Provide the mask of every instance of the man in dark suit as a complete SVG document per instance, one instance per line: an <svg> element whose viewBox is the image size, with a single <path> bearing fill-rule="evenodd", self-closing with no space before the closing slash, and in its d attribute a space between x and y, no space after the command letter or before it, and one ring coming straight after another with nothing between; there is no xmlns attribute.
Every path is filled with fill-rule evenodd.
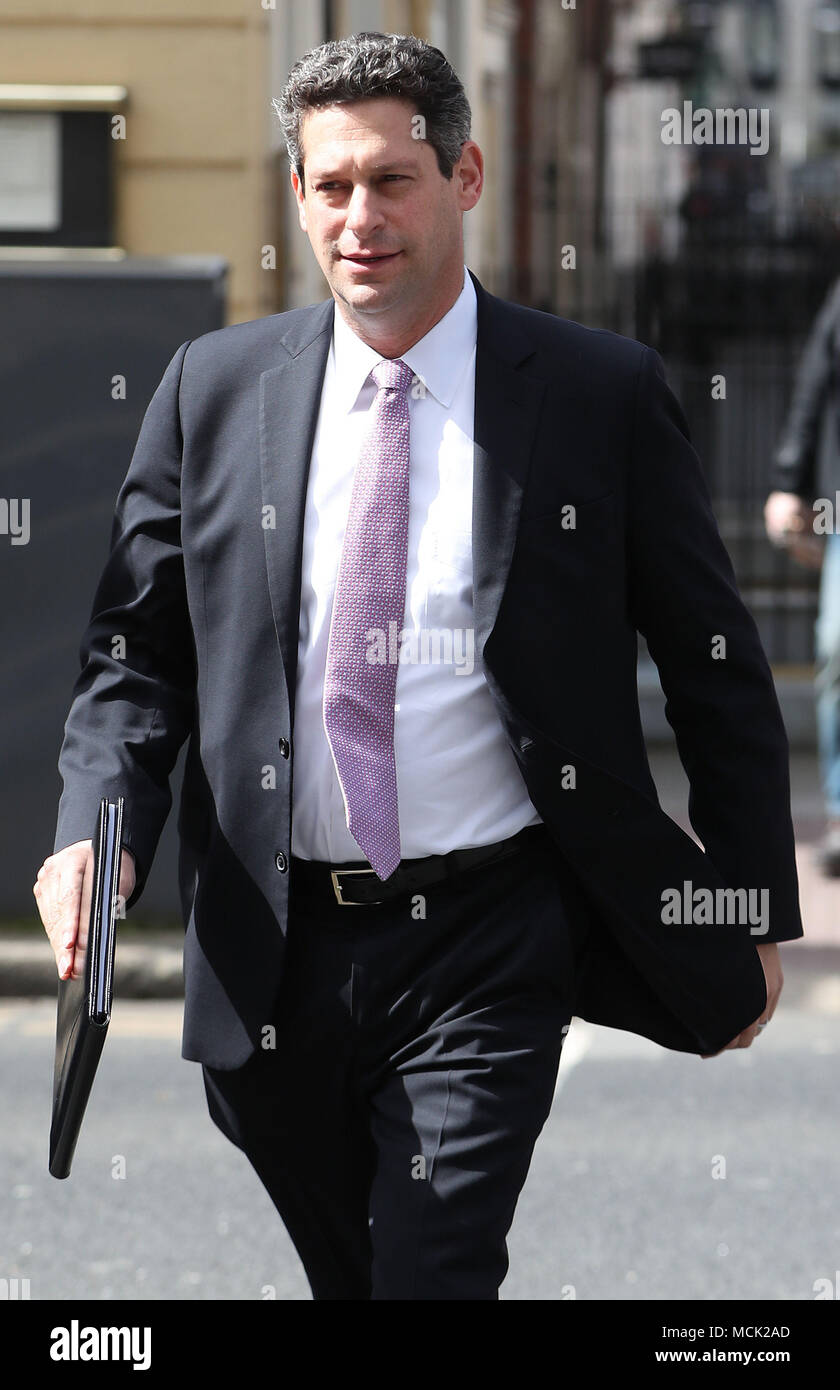
<svg viewBox="0 0 840 1390"><path fill-rule="evenodd" d="M333 294L325 303L214 332L178 348L150 404L116 510L111 553L96 597L60 760L64 783L54 850L35 890L63 975L69 971L91 826L103 792L126 796L124 884L129 906L140 896L170 804L169 773L189 738L180 820L186 990L183 1056L201 1063L212 1118L247 1155L283 1216L318 1299L495 1299L507 1266L506 1235L553 1092L563 1038L573 1014L704 1056L750 1044L772 1015L782 985L776 942L801 936L784 730L769 669L718 533L700 466L655 352L638 343L507 303L487 293L463 265L462 218L481 196L482 164L462 86L441 53L413 38L362 34L308 53L293 69L280 106L301 222ZM690 813L704 850L662 812L647 764L636 687L637 630L657 662L691 791Z"/></svg>

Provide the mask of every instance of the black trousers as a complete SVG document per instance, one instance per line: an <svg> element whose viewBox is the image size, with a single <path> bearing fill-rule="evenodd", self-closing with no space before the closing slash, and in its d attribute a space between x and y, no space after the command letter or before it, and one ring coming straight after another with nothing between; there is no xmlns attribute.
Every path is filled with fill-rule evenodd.
<svg viewBox="0 0 840 1390"><path fill-rule="evenodd" d="M237 1071L202 1068L210 1114L223 1133L245 1153L268 1191L302 1260L315 1299L495 1299L508 1267L506 1239L535 1145L551 1106L563 1039L571 1018L575 963L585 944L585 930L566 913L556 854L545 834L504 860L468 870L417 895L371 906L316 905L295 893L293 861L285 974L263 1046Z"/></svg>

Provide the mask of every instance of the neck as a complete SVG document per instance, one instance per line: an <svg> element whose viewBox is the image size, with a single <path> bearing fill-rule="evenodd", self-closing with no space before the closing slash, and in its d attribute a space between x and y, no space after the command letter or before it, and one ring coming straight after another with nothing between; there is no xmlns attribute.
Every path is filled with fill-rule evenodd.
<svg viewBox="0 0 840 1390"><path fill-rule="evenodd" d="M423 310L410 316L383 316L379 318L369 315L357 315L345 301L334 296L337 308L345 322L361 341L385 358L397 359L423 338L451 309L459 297L464 285L463 263L460 270L457 288L450 287L449 292L432 306L425 306Z"/></svg>

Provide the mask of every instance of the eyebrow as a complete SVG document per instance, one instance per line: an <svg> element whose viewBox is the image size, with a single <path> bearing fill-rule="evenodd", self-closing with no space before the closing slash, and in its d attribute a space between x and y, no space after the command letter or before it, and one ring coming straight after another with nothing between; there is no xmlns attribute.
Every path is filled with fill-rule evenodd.
<svg viewBox="0 0 840 1390"><path fill-rule="evenodd" d="M373 174L399 170L410 170L415 171L420 168L419 162L411 157L404 160L392 160L370 166L370 170ZM324 171L310 172L310 178L314 181L327 180L342 177L342 171L328 169Z"/></svg>

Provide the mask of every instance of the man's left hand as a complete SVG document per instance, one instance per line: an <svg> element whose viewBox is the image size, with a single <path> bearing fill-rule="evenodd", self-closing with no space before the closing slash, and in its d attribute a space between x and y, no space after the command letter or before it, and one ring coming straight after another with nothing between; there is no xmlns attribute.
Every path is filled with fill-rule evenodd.
<svg viewBox="0 0 840 1390"><path fill-rule="evenodd" d="M704 1060L709 1057L721 1055L721 1051L749 1047L762 1029L758 1026L768 1023L772 1017L779 999L783 985L783 976L777 943L764 943L756 946L765 975L767 998L766 1006L759 1018L737 1036L717 1054L702 1054Z"/></svg>

